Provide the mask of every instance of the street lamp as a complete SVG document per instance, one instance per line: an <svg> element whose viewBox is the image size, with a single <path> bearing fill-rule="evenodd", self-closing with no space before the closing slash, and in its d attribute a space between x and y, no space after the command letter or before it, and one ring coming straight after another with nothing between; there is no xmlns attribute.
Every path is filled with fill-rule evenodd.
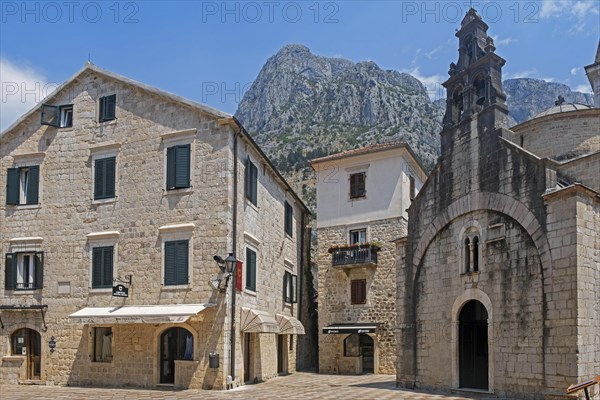
<svg viewBox="0 0 600 400"><path fill-rule="evenodd" d="M229 253L228 257L224 260L226 271L230 274L231 278L231 314L230 351L230 368L231 384L233 389L233 383L235 380L235 323L236 301L236 280L237 276L236 272L237 260L234 253Z"/></svg>

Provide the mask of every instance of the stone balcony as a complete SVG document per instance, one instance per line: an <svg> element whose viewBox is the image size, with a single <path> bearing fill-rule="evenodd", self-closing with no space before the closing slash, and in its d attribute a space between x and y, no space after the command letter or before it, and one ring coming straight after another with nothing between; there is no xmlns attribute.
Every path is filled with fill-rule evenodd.
<svg viewBox="0 0 600 400"><path fill-rule="evenodd" d="M377 267L377 254L380 248L378 246L365 244L357 245L339 247L333 247L329 249L329 253L332 254L332 265L334 268L345 269L343 270L359 267Z"/></svg>

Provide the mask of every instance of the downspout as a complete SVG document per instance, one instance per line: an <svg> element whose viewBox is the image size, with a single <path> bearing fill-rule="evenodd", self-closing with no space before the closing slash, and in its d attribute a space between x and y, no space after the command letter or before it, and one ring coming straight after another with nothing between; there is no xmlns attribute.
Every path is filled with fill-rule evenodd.
<svg viewBox="0 0 600 400"><path fill-rule="evenodd" d="M234 162L233 173L233 205L232 222L233 226L232 233L233 238L232 249L233 256L237 258L237 224L238 202L238 136L239 132L234 132L233 155ZM236 333L235 324L236 302L236 283L237 265L233 272L232 283L231 319L230 346L231 346L230 355L230 372L232 384L232 388L235 381L235 337Z"/></svg>
<svg viewBox="0 0 600 400"><path fill-rule="evenodd" d="M299 273L300 277L299 281L298 294L297 296L298 300L298 320L302 322L302 305L303 285L303 281L305 278L304 270L305 256L305 218L306 213L301 211L301 222L300 245L300 266ZM296 354L300 354L301 347L299 338L297 338L296 343ZM296 356L296 369L298 370L301 363Z"/></svg>

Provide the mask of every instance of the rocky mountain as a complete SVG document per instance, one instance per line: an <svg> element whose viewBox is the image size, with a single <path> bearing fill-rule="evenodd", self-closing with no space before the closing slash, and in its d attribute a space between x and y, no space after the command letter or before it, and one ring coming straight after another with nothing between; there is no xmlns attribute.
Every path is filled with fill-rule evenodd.
<svg viewBox="0 0 600 400"><path fill-rule="evenodd" d="M336 152L376 143L404 140L412 146L427 167L434 166L439 150L439 134L443 114L440 109L432 104L422 83L411 75L379 68L374 62L363 62L355 63L343 59L322 57L312 54L307 47L298 45L287 45L268 60L251 87L245 94L236 115L294 187L310 205L314 204L314 186L311 182L314 174L308 165L308 160Z"/></svg>
<svg viewBox="0 0 600 400"><path fill-rule="evenodd" d="M536 79L524 78L504 80L503 85L504 90L507 95L507 104L509 108L511 118L517 123L521 123L527 121L541 112L553 106L559 95L563 96L566 102L586 104L593 104L593 95L572 91L568 85Z"/></svg>
<svg viewBox="0 0 600 400"><path fill-rule="evenodd" d="M371 144L402 140L408 142L427 169L435 165L439 152L441 123L445 109L445 99L431 101L423 84L411 75L391 70L383 70L371 61L355 63L344 59L323 57L312 54L306 46L288 45L267 60L253 84L245 94L235 114L294 188L313 209L315 205L314 174L308 163L310 159ZM512 124L521 123L553 105L559 94L564 96L567 102L592 103L592 96L573 91L565 85L532 79L511 79L504 82Z"/></svg>

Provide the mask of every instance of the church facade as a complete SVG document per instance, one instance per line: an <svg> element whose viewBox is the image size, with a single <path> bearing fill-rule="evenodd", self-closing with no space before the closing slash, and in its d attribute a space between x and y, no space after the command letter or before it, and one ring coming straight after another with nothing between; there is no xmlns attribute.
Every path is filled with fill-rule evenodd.
<svg viewBox="0 0 600 400"><path fill-rule="evenodd" d="M443 84L447 91L446 111L441 134L441 158L408 210L408 235L397 240L397 294L398 352L397 383L401 387L482 392L515 398L562 398L568 385L597 376L600 366L600 180L600 111L598 107L561 103L529 121L508 130L506 96L502 88L502 69L506 61L496 54L493 41L487 33L488 27L475 10L470 9L456 34L459 40L459 60L450 66L449 79ZM598 57L596 63L586 68L598 99Z"/></svg>

